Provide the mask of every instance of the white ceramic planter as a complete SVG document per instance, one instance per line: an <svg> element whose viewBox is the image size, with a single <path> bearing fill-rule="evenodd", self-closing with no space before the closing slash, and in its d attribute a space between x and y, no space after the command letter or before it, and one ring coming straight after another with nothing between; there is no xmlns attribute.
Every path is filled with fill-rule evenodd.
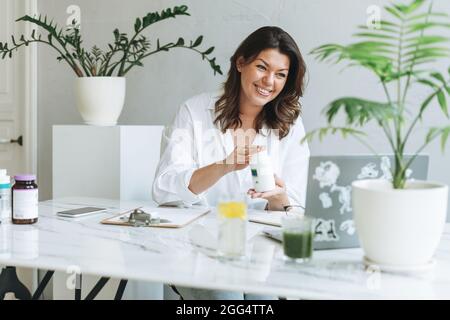
<svg viewBox="0 0 450 320"><path fill-rule="evenodd" d="M126 89L126 79L123 77L82 77L75 80L75 91L77 107L85 123L90 125L103 126L112 126L116 125L124 105Z"/></svg>
<svg viewBox="0 0 450 320"><path fill-rule="evenodd" d="M407 182L407 189L394 189L389 181L383 180L361 180L353 182L352 189L353 212L356 227L362 247L368 259L381 265L400 267L410 267L426 265L431 261L439 243L443 232L446 218L448 194L448 186L432 182L421 181Z"/></svg>

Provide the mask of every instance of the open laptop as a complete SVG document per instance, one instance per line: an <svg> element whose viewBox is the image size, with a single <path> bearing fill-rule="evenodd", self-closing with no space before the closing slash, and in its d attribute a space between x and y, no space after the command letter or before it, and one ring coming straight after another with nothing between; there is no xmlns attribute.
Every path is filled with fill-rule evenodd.
<svg viewBox="0 0 450 320"><path fill-rule="evenodd" d="M360 247L353 219L351 203L351 183L356 180L367 179L391 179L390 169L394 164L394 157L390 155L375 156L371 155L348 155L344 156L312 156L309 163L308 182L306 200L306 214L314 219L315 228L314 249L331 249ZM423 180L427 179L429 159L428 155L418 155L407 173L409 179ZM270 237L282 241L281 229L272 229L264 229L264 234ZM411 158L409 155L406 159Z"/></svg>

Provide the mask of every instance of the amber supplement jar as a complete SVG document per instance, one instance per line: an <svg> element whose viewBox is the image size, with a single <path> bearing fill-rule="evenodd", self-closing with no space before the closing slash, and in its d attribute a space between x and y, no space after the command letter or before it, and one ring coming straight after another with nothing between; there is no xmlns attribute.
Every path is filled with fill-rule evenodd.
<svg viewBox="0 0 450 320"><path fill-rule="evenodd" d="M15 224L32 224L38 222L38 187L36 183L35 184L36 176L34 175L14 175L15 184L11 187L12 201L12 222Z"/></svg>

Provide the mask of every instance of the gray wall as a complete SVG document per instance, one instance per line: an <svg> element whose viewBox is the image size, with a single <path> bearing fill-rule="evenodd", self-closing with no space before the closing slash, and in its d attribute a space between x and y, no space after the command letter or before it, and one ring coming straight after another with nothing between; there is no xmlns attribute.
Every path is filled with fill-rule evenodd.
<svg viewBox="0 0 450 320"><path fill-rule="evenodd" d="M367 72L358 68L340 72L343 67L317 63L308 53L313 48L328 42L346 43L351 40L351 34L356 31L355 26L365 23L367 18L366 9L370 4L383 5L389 2L382 0L239 0L193 0L183 2L189 6L191 17L182 17L154 25L148 34L157 35L164 41L174 41L179 35L191 40L202 33L205 39L204 46L214 45L218 62L226 74L229 67L229 58L242 39L261 25L277 25L285 29L297 40L306 59L309 71L309 82L303 102L305 128L312 129L325 124L320 112L325 105L333 99L347 95L354 95L370 99L384 100L384 94L376 80ZM127 75L128 84L126 104L119 124L167 124L172 118L177 108L185 99L200 92L218 89L224 80L222 76L213 77L212 70L195 54L179 48L168 53L161 53L146 60L144 68L137 68ZM65 64L56 62L54 53L47 48L39 47L39 99L38 103L39 121L39 173L41 194L44 200L51 197L52 168L51 129L53 124L81 124L81 119L74 106L73 85L74 75ZM62 25L67 19L66 8L73 3L81 7L82 30L87 48L95 44L103 47L112 37L112 31L116 26L122 31L131 32L136 16L140 17L149 12L179 5L179 1L117 0L39 0L39 11L53 17ZM314 142L311 146L312 154L346 154L369 153L365 148L352 139L343 140L339 137L330 137L322 143ZM431 156L429 178L450 184L450 152L441 155L439 144L435 143L425 150ZM432 126L447 123L437 105L433 105L425 118L425 125ZM381 152L389 152L386 142L376 127L371 125L367 130L372 136L372 144ZM450 14L450 3L446 0L438 0L435 7ZM423 141L424 129L413 137L410 146L416 146ZM413 105L416 98L423 98L427 92L415 91L409 102ZM450 63L448 59L435 67L444 71Z"/></svg>

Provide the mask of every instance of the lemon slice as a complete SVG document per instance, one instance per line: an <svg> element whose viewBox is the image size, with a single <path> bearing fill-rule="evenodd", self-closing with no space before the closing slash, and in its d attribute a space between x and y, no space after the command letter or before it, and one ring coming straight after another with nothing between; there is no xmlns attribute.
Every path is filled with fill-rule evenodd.
<svg viewBox="0 0 450 320"><path fill-rule="evenodd" d="M246 204L243 202L227 202L225 203L219 203L218 207L219 215L226 218L236 218L245 219L247 215L246 208Z"/></svg>

